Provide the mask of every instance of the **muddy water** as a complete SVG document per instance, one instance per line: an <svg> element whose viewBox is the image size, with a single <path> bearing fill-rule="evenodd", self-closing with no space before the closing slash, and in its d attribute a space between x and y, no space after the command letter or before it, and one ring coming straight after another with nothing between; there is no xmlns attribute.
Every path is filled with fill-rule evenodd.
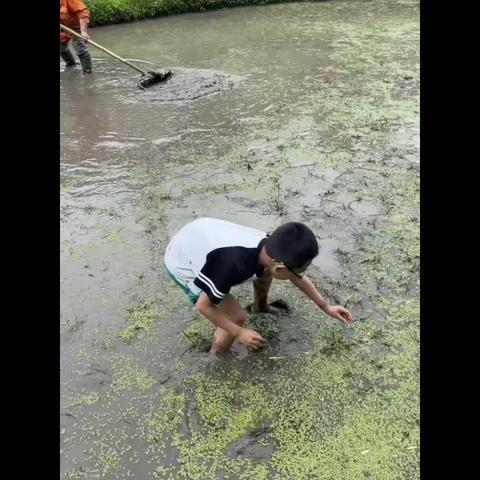
<svg viewBox="0 0 480 480"><path fill-rule="evenodd" d="M246 8L178 16L91 30L95 40L146 68L171 68L174 74L170 81L142 93L135 87L137 73L92 49L95 73L85 78L78 69L61 72L61 478L300 478L415 478L418 474L418 364L418 198L419 126L418 4L412 1L328 2ZM359 321L347 332L285 284L274 285L271 299L284 298L292 308L271 318L281 333L262 354L249 355L237 344L232 354L212 364L186 337L208 340L209 330L166 276L161 262L168 237L185 223L199 216L213 216L270 230L287 220L306 221L318 234L321 250L310 274L332 302L346 303ZM236 290L245 306L252 300L248 288ZM294 451L297 443L304 445L302 452ZM288 397L289 413L282 407Z"/></svg>

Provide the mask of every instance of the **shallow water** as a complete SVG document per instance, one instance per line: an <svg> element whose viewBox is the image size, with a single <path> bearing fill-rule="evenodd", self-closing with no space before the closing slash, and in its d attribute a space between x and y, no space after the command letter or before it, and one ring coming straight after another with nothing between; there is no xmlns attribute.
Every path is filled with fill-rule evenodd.
<svg viewBox="0 0 480 480"><path fill-rule="evenodd" d="M91 30L94 40L146 68L172 68L172 79L145 92L136 89L137 73L93 49L95 73L84 77L79 70L61 71L61 478L300 478L418 478L417 440L418 398L418 293L419 33L417 1L334 1L243 8L177 16ZM358 321L352 329L344 330L286 285L274 284L271 299L284 298L292 307L292 313L279 315L280 338L260 354L251 356L238 344L232 354L213 363L189 344L182 331L203 324L163 272L163 251L169 237L183 224L199 216L219 217L269 231L287 220L305 221L317 232L321 250L309 273L332 302L346 303ZM304 428L289 422L281 403L291 401L290 415L304 415ZM251 441L249 433L265 422L270 432ZM251 292L243 287L236 291L244 305L251 301ZM292 447L297 441L305 445L294 462ZM352 460L330 460L343 450ZM400 430L410 435L404 446L397 437ZM357 435L364 439L365 447L352 440ZM373 426L386 424L380 435Z"/></svg>

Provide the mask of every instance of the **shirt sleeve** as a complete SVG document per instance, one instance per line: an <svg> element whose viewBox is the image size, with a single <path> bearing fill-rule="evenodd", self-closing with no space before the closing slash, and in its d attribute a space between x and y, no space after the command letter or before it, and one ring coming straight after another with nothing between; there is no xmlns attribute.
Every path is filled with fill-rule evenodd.
<svg viewBox="0 0 480 480"><path fill-rule="evenodd" d="M221 250L214 250L207 255L206 262L197 276L194 281L195 285L207 294L212 303L219 304L222 300L229 292L233 285L231 280L234 276L233 271L235 267L228 262L229 261L222 257Z"/></svg>
<svg viewBox="0 0 480 480"><path fill-rule="evenodd" d="M68 8L72 13L76 14L79 19L85 19L89 20L90 15L89 10L85 4L80 0L68 0Z"/></svg>

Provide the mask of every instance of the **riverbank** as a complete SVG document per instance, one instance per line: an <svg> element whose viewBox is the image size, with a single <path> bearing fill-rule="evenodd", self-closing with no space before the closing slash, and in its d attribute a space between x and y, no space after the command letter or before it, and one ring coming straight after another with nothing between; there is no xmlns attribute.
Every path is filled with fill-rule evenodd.
<svg viewBox="0 0 480 480"><path fill-rule="evenodd" d="M197 12L217 9L251 5L264 5L274 3L285 3L292 0L84 0L91 12L91 25L94 26L128 22L161 16L191 12Z"/></svg>

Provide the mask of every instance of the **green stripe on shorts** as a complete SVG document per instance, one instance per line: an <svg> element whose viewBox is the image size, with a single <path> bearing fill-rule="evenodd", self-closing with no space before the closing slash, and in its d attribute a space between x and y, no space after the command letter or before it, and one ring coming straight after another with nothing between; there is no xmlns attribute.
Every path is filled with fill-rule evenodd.
<svg viewBox="0 0 480 480"><path fill-rule="evenodd" d="M181 288L184 293L185 293L192 304L196 304L197 301L199 296L191 291L186 286L182 285L174 275L173 273L169 271L167 267L165 265L165 269L168 275L174 282L177 286Z"/></svg>

